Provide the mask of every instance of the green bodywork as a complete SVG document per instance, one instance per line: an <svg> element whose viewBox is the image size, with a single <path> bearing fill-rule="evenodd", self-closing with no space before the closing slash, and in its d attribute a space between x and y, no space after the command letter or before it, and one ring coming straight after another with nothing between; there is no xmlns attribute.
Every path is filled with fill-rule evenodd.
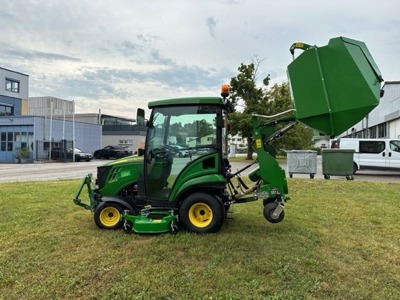
<svg viewBox="0 0 400 300"><path fill-rule="evenodd" d="M143 233L147 234L162 233L170 232L174 233L175 227L177 223L177 219L175 216L173 211L165 210L151 210L143 209L139 215L134 215L126 213L123 216L124 220L126 221L124 230L128 232L132 231L136 233Z"/></svg>
<svg viewBox="0 0 400 300"><path fill-rule="evenodd" d="M344 37L338 37L330 40L328 45L320 47L299 43L293 44L290 50L293 54L295 48L304 50L287 68L287 72L291 89L293 103L296 110L296 118L308 126L319 131L331 136L339 135L361 120L373 109L378 105L381 91L382 76L366 45L362 42Z"/></svg>
<svg viewBox="0 0 400 300"><path fill-rule="evenodd" d="M111 170L108 174L106 178L106 183L100 190L99 188L99 193L103 195L118 195L126 188L134 183L136 183L139 177L143 170L143 158L135 155L115 160L102 165L99 171L100 173L102 168L110 168Z"/></svg>
<svg viewBox="0 0 400 300"><path fill-rule="evenodd" d="M185 105L196 105L205 104L218 105L222 105L223 103L222 99L219 97L192 97L188 98L180 98L170 99L160 100L150 101L148 104L149 109L152 109L156 107L170 106Z"/></svg>

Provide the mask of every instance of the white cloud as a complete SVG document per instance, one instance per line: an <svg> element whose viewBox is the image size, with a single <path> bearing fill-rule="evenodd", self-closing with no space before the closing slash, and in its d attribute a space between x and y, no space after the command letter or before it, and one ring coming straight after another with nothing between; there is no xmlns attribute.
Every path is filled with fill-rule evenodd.
<svg viewBox="0 0 400 300"><path fill-rule="evenodd" d="M127 116L133 116L137 107L146 107L148 100L195 95L218 95L220 84L235 76L237 68L242 62L247 63L256 55L261 59L265 59L260 69L263 74L271 74L272 82L280 82L285 79L285 69L292 59L288 49L293 42L301 41L322 46L327 44L329 39L341 35L365 41L382 72L385 80L399 80L400 63L397 58L400 48L398 12L396 0L382 0L378 7L359 0L306 0L302 1L228 0L169 0L140 1L136 0L105 0L33 1L14 0L3 1L0 16L0 25L3 29L0 45L0 65L30 75L30 96L50 96L76 100L77 109L86 112L93 112L101 108L103 112Z"/></svg>

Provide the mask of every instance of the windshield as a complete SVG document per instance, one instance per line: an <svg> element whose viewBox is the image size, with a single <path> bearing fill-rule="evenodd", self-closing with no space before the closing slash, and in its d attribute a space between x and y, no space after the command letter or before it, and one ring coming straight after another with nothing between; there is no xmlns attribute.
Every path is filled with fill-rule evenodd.
<svg viewBox="0 0 400 300"><path fill-rule="evenodd" d="M166 107L159 108L153 111L153 116L149 130L149 144L150 148L157 148L161 146L174 146L183 149L193 150L194 154L198 152L211 151L216 148L217 129L216 120L218 107L214 106L207 106L202 106Z"/></svg>
<svg viewBox="0 0 400 300"><path fill-rule="evenodd" d="M150 197L159 198L166 198L169 194L166 187L171 187L178 175L185 166L193 160L199 157L219 150L219 140L217 123L218 116L221 116L221 107L214 105L196 105L190 106L186 105L184 106L177 106L161 107L155 108L149 122L146 143L146 176L147 192Z"/></svg>
<svg viewBox="0 0 400 300"><path fill-rule="evenodd" d="M398 140L394 140L390 141L390 148L391 150L396 152L400 152L400 141Z"/></svg>

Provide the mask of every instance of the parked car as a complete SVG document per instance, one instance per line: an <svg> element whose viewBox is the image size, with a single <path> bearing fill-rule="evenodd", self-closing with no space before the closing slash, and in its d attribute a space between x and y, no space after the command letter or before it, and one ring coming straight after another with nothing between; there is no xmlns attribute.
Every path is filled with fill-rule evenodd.
<svg viewBox="0 0 400 300"><path fill-rule="evenodd" d="M65 159L68 160L72 160L73 154L72 148L67 148L64 157L63 149L61 148L53 148L51 151L51 159L56 160L61 160ZM77 162L82 161L91 161L93 157L91 153L86 153L82 151L82 150L78 148L74 148L75 161Z"/></svg>
<svg viewBox="0 0 400 300"><path fill-rule="evenodd" d="M190 155L190 154L189 150L184 148L184 147L177 145L165 145L165 147L173 156L178 157L189 157Z"/></svg>
<svg viewBox="0 0 400 300"><path fill-rule="evenodd" d="M111 146L109 145L102 149L96 150L94 153L94 157L97 159L103 158L108 159L112 157L115 158L119 158L127 156L132 155L132 152L130 148L118 146Z"/></svg>
<svg viewBox="0 0 400 300"><path fill-rule="evenodd" d="M353 169L354 173L358 170L368 169L371 170L389 170L396 171L400 170L400 140L396 139L374 138L369 139L367 138L340 138L335 141L335 143L332 143L335 148L344 149L351 149L355 151L353 158Z"/></svg>
<svg viewBox="0 0 400 300"><path fill-rule="evenodd" d="M180 157L189 157L190 155L190 154L189 150L188 150L181 146L177 145L175 146L177 150L177 156Z"/></svg>

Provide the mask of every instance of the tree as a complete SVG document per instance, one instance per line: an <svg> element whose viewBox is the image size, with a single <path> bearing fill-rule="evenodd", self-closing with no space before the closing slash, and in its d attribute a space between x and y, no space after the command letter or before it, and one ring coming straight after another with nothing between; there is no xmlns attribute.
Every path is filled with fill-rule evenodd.
<svg viewBox="0 0 400 300"><path fill-rule="evenodd" d="M286 111L293 108L290 96L290 92L288 83L276 84L269 90L267 89L270 79L269 73L262 81L262 86L257 88L257 81L258 71L261 61L256 58L252 63L246 65L242 63L238 69L239 73L236 77L231 78L230 87L231 85L231 92L230 99L235 106L241 99L244 103L244 111L231 113L229 117L231 125L231 134L237 134L239 131L243 137L247 139L248 143L247 159L252 159L253 152L251 138L252 134L251 115L253 113L268 115L272 115ZM310 147L312 143L312 130L305 127L302 125L298 124L276 144L277 148L286 150L297 149L306 149Z"/></svg>
<svg viewBox="0 0 400 300"><path fill-rule="evenodd" d="M231 88L231 92L230 99L235 106L241 99L244 103L244 110L240 112L231 113L229 117L231 128L231 133L236 135L239 131L243 137L247 139L248 143L247 159L252 159L252 155L253 151L251 145L252 128L251 123L251 114L255 112L260 113L264 113L265 106L264 106L266 94L264 88L268 86L270 78L268 74L262 81L264 86L258 88L256 84L258 69L261 62L256 57L248 66L242 63L238 69L239 73L236 77L231 78L230 84Z"/></svg>
<svg viewBox="0 0 400 300"><path fill-rule="evenodd" d="M298 149L309 149L313 144L312 140L313 136L313 131L309 128L300 123L298 123L274 145L279 149L289 150ZM280 84L275 84L268 92L268 96L269 100L268 104L269 114L274 114L292 109L293 105L291 99L289 85L287 82Z"/></svg>

